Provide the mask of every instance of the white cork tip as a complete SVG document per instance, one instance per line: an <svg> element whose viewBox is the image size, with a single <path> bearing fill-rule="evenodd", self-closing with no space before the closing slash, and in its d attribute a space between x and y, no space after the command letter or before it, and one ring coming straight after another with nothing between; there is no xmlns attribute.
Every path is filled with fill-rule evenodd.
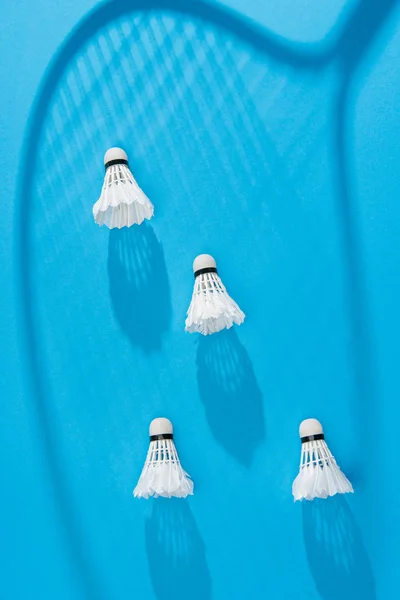
<svg viewBox="0 0 400 600"><path fill-rule="evenodd" d="M210 255L208 254L202 254L198 256L194 259L193 266L193 271L194 273L198 271L199 270L206 268L216 268L216 262L214 258Z"/></svg>
<svg viewBox="0 0 400 600"><path fill-rule="evenodd" d="M149 430L150 436L156 435L173 434L173 427L171 421L166 418L160 417L162 418L157 418L153 420L150 424Z"/></svg>
<svg viewBox="0 0 400 600"><path fill-rule="evenodd" d="M299 431L300 438L306 437L323 433L323 429L321 424L318 420L313 418L310 418L305 420L300 424Z"/></svg>
<svg viewBox="0 0 400 600"><path fill-rule="evenodd" d="M106 165L108 162L116 160L124 160L128 161L128 157L126 153L123 149L117 147L113 147L109 149L108 149L104 156L104 164Z"/></svg>

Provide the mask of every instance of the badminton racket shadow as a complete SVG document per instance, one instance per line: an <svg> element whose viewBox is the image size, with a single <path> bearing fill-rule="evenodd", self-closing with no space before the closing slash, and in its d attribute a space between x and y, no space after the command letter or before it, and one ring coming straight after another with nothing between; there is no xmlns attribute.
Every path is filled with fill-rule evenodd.
<svg viewBox="0 0 400 600"><path fill-rule="evenodd" d="M77 506L64 471L63 449L52 419L55 403L55 393L51 386L50 370L42 353L43 327L38 319L38 285L34 258L43 241L53 235L58 243L66 239L59 232L74 214L78 228L85 203L77 204L77 198L86 199L95 173L81 158L84 152L98 153L106 147L111 138L126 139L143 121L150 132L142 145L143 169L156 157L157 145L153 140L156 124L164 138L168 125L161 110L163 94L177 88L168 78L166 83L155 69L163 60L163 52L148 53L145 46L137 66L129 63L130 49L143 48L141 33L148 36L151 32L146 21L148 11L165 10L182 20L183 16L199 20L199 28L209 24L248 44L255 51L272 60L288 73L317 73L334 62L338 65L338 96L331 122L336 137L332 162L336 168L334 179L337 186L337 211L342 243L349 320L354 345L353 350L355 390L354 395L355 412L363 418L358 420L360 447L364 446L377 427L378 408L374 369L373 343L369 333L369 309L365 296L364 273L360 261L362 250L357 222L357 209L349 187L350 170L348 148L351 97L348 92L354 82L357 69L362 60L372 63L375 55L365 58L372 43L397 4L397 0L359 0L329 34L331 44L306 45L289 42L218 6L197 1L186 3L181 0L112 0L101 4L73 29L49 66L37 95L27 129L18 177L19 187L15 207L15 246L16 286L19 303L22 346L21 357L27 368L26 377L41 428L40 438L54 487L55 500L65 527L66 542L70 549L71 560L81 576L86 598L99 598L106 595L85 543L86 535L77 520ZM120 105L126 93L123 82L135 101L145 103L141 115L129 132L112 103ZM128 29L129 48L123 44L114 46L102 29L125 16L124 30ZM194 43L197 35L184 41L185 52L179 61L189 59L198 64ZM182 153L170 152L177 182L187 165L180 165ZM105 81L110 82L115 70L115 60L120 64L122 72L111 95ZM207 61L213 74L221 73L221 65L210 52ZM43 187L49 169L55 182L43 191L42 200L38 198L38 188ZM132 12L143 13L145 20L133 23ZM102 56L98 38L107 46L107 58ZM133 73L139 72L143 64L143 78L136 82ZM81 254L87 248L86 233L82 235ZM104 75L100 72L110 57L114 58ZM246 80L245 89L254 90L257 86ZM69 199L59 194L60 186L69 194ZM142 338L135 332L132 336L135 344ZM51 123L51 115L55 108L58 118ZM42 228L36 235L36 216ZM199 373L207 371L199 360ZM88 41L91 46L91 54L86 53ZM54 210L54 199L58 199L57 211ZM168 62L173 54L168 46ZM76 100L82 92L82 103ZM69 89L71 79L76 83ZM87 88L88 79L94 83ZM204 63L198 67L203 73Z"/></svg>
<svg viewBox="0 0 400 600"><path fill-rule="evenodd" d="M230 454L246 467L250 466L256 449L265 437L265 429L262 393L258 385L251 361L234 328L207 337L201 336L198 344L197 355L197 377L199 393L205 408L206 416L211 430L215 438L226 450Z"/></svg>
<svg viewBox="0 0 400 600"><path fill-rule="evenodd" d="M188 595L195 600L210 600L212 596L212 582L206 558L206 549L189 506L189 502L181 499L165 499L161 498L153 502L152 512L145 525L145 532L146 546L150 575L155 595L158 600L187 600Z"/></svg>
<svg viewBox="0 0 400 600"><path fill-rule="evenodd" d="M163 334L168 330L171 318L171 303L169 283L162 246L155 234L151 225L144 223L139 226L110 231L109 237L108 260L109 288L113 309L117 320L121 328L133 345L141 347L145 352L149 352L161 349Z"/></svg>
<svg viewBox="0 0 400 600"><path fill-rule="evenodd" d="M340 494L326 500L315 500L311 502L304 501L302 505L303 527L304 540L308 562L318 593L323 600L353 600L358 597L367 600L376 600L375 582L370 561L363 543L360 530L346 499Z"/></svg>

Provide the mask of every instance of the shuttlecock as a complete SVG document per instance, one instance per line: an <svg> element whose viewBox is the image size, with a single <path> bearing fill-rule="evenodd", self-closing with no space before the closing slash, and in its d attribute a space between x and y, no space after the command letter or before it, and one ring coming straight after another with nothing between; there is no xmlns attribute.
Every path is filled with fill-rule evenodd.
<svg viewBox="0 0 400 600"><path fill-rule="evenodd" d="M173 439L173 427L171 422L165 418L155 418L150 425L150 445L143 470L140 477L137 485L133 493L135 497L148 499L150 496L171 498L172 497L184 498L189 495L193 495L193 483L189 476L183 469L180 463Z"/></svg>
<svg viewBox="0 0 400 600"><path fill-rule="evenodd" d="M93 214L95 222L100 225L105 225L111 229L116 228L129 227L133 225L142 223L144 219L151 219L154 213L153 205L138 185L129 168L127 154L120 148L111 148L105 153L104 162L106 171L102 191L100 197L93 207Z"/></svg>
<svg viewBox="0 0 400 600"><path fill-rule="evenodd" d="M185 330L190 333L198 332L204 335L212 334L222 330L231 328L234 323L240 325L244 320L245 316L239 307L228 294L217 272L216 263L215 259L211 256L207 254L203 254L196 257L193 264L193 268L195 279L194 289L185 324Z"/></svg>
<svg viewBox="0 0 400 600"><path fill-rule="evenodd" d="M292 490L295 501L304 499L309 500L316 498L321 498L325 499L338 493L351 493L354 491L352 485L340 469L329 449L324 439L323 429L321 423L315 419L306 419L301 423L299 431L302 445L299 473L293 483Z"/></svg>

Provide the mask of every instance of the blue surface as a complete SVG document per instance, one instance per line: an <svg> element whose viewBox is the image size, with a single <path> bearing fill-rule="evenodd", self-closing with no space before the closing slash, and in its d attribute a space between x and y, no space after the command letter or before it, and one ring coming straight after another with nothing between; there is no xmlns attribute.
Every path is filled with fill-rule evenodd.
<svg viewBox="0 0 400 600"><path fill-rule="evenodd" d="M204 4L180 0L47 3L38 0L8 6L1 30L2 189L0 209L2 398L0 425L3 453L1 512L0 597L9 600L92 600L147 599L240 600L244 598L350 600L398 599L399 529L396 424L399 414L398 350L399 330L399 166L400 12L394 0L331 2L327 11L315 0L302 1L295 9L279 0ZM91 209L103 182L103 152L114 144L127 150L134 174L155 205L156 216L150 223L115 233L93 225ZM311 415L323 422L331 448L356 489L355 496L294 506L290 491L299 460L298 423ZM195 481L195 496L187 501L135 501L131 495L146 455L148 422L158 415L172 419L181 460ZM182 331L192 288L191 260L202 251L215 255L224 282L247 316L244 326L206 339Z"/></svg>

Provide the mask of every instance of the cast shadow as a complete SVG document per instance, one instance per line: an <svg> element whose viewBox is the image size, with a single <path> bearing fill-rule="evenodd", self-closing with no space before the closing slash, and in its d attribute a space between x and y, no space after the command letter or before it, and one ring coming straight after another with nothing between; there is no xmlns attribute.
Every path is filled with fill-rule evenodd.
<svg viewBox="0 0 400 600"><path fill-rule="evenodd" d="M375 582L370 561L364 546L359 528L344 496L339 495L323 500L316 499L311 502L303 501L302 505L303 527L304 540L308 562L318 593L323 600L353 600L358 597L364 600L376 600Z"/></svg>
<svg viewBox="0 0 400 600"><path fill-rule="evenodd" d="M332 122L336 130L335 153L338 157L335 181L339 179L338 199L343 226L343 251L348 254L348 287L352 295L350 317L357 313L357 323L354 327L354 337L360 341L354 352L356 359L355 371L358 382L358 401L363 403L362 415L369 419L361 434L367 439L375 429L374 419L377 413L375 383L368 370L373 366L368 330L368 308L365 304L364 273L358 270L360 254L358 232L355 226L356 210L347 181L350 171L347 142L349 136L345 122L348 117L347 89L354 78L356 68L397 4L397 0L360 0L331 33L330 44L302 44L285 40L220 6L199 1L187 2L180 0L112 0L97 5L73 30L60 48L46 72L36 97L28 123L19 169L17 198L15 204L15 282L16 298L19 303L19 325L21 336L21 359L26 369L26 379L29 385L41 432L40 439L53 485L55 501L64 528L65 544L69 551L69 560L76 568L85 590L85 598L97 600L105 595L101 577L87 548L85 532L79 520L78 506L71 492L59 436L52 419L52 405L54 398L41 346L42 334L37 316L37 296L35 292L34 259L36 242L33 215L35 208L40 150L55 94L73 61L81 54L88 41L95 39L106 25L125 15L130 18L133 12L160 10L201 19L235 35L284 67L291 67L297 71L312 72L323 69L335 61L340 67L339 75L345 81ZM140 43L140 35L135 33L132 37L135 43ZM62 132L55 135L55 139L63 139ZM96 88L92 93L101 94L101 89ZM351 277L354 272L358 280Z"/></svg>
<svg viewBox="0 0 400 600"><path fill-rule="evenodd" d="M263 402L262 394L257 382L251 361L235 330L231 328L210 336L200 336L197 352L197 379L200 396L205 408L207 420L214 436L227 452L233 456L246 467L250 466L256 449L265 437Z"/></svg>
<svg viewBox="0 0 400 600"><path fill-rule="evenodd" d="M159 498L153 502L152 514L147 520L145 526L145 536L150 575L155 595L158 600L187 600L188 596L194 600L212 600L212 582L206 558L206 549L191 511L187 500L173 498L169 499Z"/></svg>
<svg viewBox="0 0 400 600"><path fill-rule="evenodd" d="M146 353L161 349L163 334L168 330L171 319L171 303L169 283L162 246L158 240L151 226L147 223L143 223L139 226L110 230L109 237L108 262L109 286L110 296L116 319L133 346L140 346Z"/></svg>
<svg viewBox="0 0 400 600"><path fill-rule="evenodd" d="M398 4L398 0L360 0L350 17L338 41L335 57L339 67L339 80L333 118L334 128L333 142L336 159L334 166L337 212L339 218L342 254L343 259L347 306L352 342L352 357L355 391L353 395L353 406L360 448L367 445L372 434L379 428L380 414L378 399L378 385L376 371L375 342L371 326L372 314L367 284L368 279L366 269L363 234L359 208L354 191L354 168L352 164L354 153L352 146L355 99L354 94L359 89L360 65L374 64L375 56L371 49L378 35ZM371 503L378 514L379 492L379 485L373 485L369 493ZM368 481L371 461L367 466L363 460L356 468L363 481Z"/></svg>

